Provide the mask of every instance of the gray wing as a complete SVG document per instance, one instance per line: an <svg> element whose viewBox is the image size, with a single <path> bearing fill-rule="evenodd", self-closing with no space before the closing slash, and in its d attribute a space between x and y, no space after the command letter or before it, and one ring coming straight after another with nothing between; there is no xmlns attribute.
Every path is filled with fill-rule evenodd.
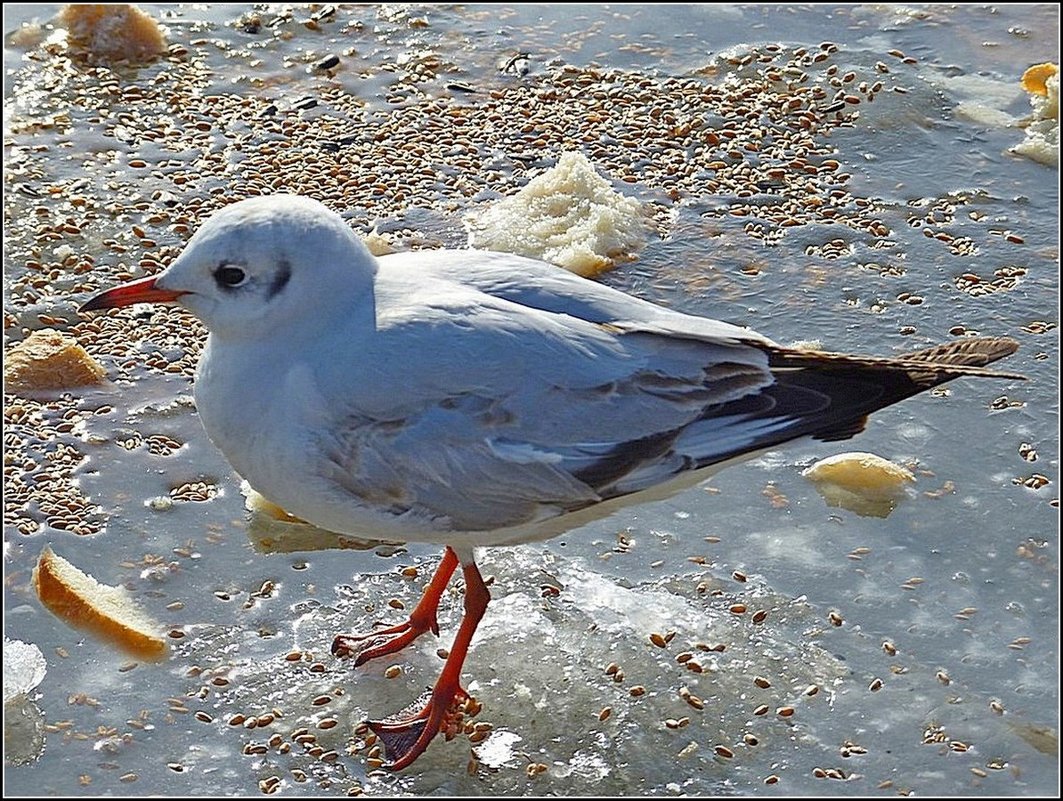
<svg viewBox="0 0 1063 801"><path fill-rule="evenodd" d="M468 531L489 530L538 521L660 484L679 474L808 434L827 440L848 438L862 429L868 413L960 374L980 371L969 351L990 351L990 361L1015 349L1010 340L950 353L950 367L937 349L892 360L786 350L753 332L716 321L675 313L516 256L500 270L498 255L472 252L398 261L378 281L376 329L362 356L357 386L345 394L357 400L337 418L319 447L327 456L327 479L356 499L389 513L416 517L437 528Z"/></svg>
<svg viewBox="0 0 1063 801"><path fill-rule="evenodd" d="M383 258L377 288L375 329L344 389L326 394L356 399L325 430L328 479L358 499L394 514L411 514L450 529L485 530L537 521L656 484L689 467L695 458L675 448L685 429L704 415L705 411L756 392L773 381L759 335L733 326L670 312L583 279L549 267L539 274L512 266L507 279L496 271L441 269L422 252L409 271L385 269L394 257ZM735 431L734 443L752 444Z"/></svg>

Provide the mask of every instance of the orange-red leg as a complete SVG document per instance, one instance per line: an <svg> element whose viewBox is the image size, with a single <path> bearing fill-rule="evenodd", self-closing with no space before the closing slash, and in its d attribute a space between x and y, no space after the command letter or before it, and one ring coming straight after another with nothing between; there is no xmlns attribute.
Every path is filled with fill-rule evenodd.
<svg viewBox="0 0 1063 801"><path fill-rule="evenodd" d="M385 766L393 770L400 770L410 765L427 747L433 738L458 711L458 705L468 697L460 682L461 669L474 633L489 603L490 594L476 565L472 562L462 567L466 586L463 618L446 662L425 706L419 711L407 716L369 722L369 727L380 737L390 762Z"/></svg>
<svg viewBox="0 0 1063 801"><path fill-rule="evenodd" d="M459 562L456 554L448 545L441 562L418 603L407 621L401 624L362 635L340 635L335 638L331 648L333 654L340 657L348 657L356 654L355 665L360 665L374 658L396 652L430 629L438 637L437 611L441 596Z"/></svg>

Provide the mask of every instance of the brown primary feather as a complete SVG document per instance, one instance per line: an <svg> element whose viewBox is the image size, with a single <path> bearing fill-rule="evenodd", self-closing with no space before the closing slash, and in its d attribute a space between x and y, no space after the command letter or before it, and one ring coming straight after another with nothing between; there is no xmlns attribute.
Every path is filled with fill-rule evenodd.
<svg viewBox="0 0 1063 801"><path fill-rule="evenodd" d="M985 369L986 365L1014 353L1019 345L1017 341L1006 337L979 337L953 341L896 357L878 357L860 356L824 351L777 347L769 350L769 364L773 369L782 370L793 368L864 368L874 370L909 370L911 379L928 387L960 375L1026 380L1024 375Z"/></svg>
<svg viewBox="0 0 1063 801"><path fill-rule="evenodd" d="M1018 341L1005 337L977 337L952 341L901 356L901 360L913 360L945 365L984 366L1014 353L1019 347Z"/></svg>

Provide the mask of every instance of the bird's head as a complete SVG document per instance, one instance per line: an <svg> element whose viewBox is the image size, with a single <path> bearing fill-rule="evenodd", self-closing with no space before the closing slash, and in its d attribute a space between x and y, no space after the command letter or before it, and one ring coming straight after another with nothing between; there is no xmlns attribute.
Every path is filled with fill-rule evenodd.
<svg viewBox="0 0 1063 801"><path fill-rule="evenodd" d="M281 331L294 321L313 321L337 303L351 304L370 291L376 262L352 229L339 216L316 201L302 196L280 194L239 201L212 215L193 236L179 257L158 275L113 288L93 297L81 307L81 311L120 307L143 302L176 303L198 316L212 333L226 338L259 337L270 331Z"/></svg>

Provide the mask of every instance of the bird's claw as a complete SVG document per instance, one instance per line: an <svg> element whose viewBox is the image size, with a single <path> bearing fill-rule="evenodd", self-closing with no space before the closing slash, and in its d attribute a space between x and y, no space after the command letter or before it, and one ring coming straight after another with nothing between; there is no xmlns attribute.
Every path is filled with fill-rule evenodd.
<svg viewBox="0 0 1063 801"><path fill-rule="evenodd" d="M429 629L438 635L438 627L434 617L426 624L420 625L411 620L401 624L362 635L337 635L332 643L331 650L332 654L340 658L355 657L355 665L359 666L372 659L397 652Z"/></svg>
<svg viewBox="0 0 1063 801"><path fill-rule="evenodd" d="M383 766L390 770L399 770L411 764L428 746L436 734L442 733L447 741L454 738L461 729L465 717L479 711L479 705L463 688L459 687L452 697L446 702L435 699L435 694L430 691L400 712L383 719L367 721L369 728L379 737L388 760ZM447 704L441 712L439 704Z"/></svg>
<svg viewBox="0 0 1063 801"><path fill-rule="evenodd" d="M355 665L359 666L375 656L379 650L385 648L395 639L387 635L357 636L338 635L334 640L331 649L332 654L339 658L346 658L355 657Z"/></svg>

